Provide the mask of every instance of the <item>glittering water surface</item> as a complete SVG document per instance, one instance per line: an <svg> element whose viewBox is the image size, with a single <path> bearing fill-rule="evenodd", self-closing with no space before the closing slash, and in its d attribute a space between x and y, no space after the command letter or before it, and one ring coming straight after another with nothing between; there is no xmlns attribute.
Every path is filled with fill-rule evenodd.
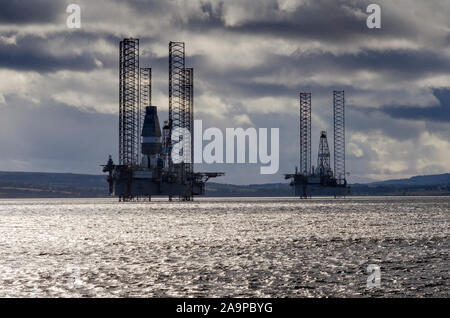
<svg viewBox="0 0 450 318"><path fill-rule="evenodd" d="M168 202L162 199L151 202L119 203L114 199L74 199L0 200L0 296L39 297L163 297L167 296L212 297L220 296L243 297L362 296L450 296L449 256L450 216L450 197L379 197L374 198L326 199L299 200L292 198L254 198L198 199L194 202ZM381 267L381 288L367 288L367 267L370 263Z"/></svg>

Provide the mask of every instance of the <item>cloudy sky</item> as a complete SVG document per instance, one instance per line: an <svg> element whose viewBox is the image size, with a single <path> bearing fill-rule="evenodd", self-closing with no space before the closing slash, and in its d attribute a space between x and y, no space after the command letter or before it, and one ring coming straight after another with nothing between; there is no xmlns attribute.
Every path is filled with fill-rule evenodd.
<svg viewBox="0 0 450 318"><path fill-rule="evenodd" d="M313 163L316 157L320 129L328 129L332 148L332 90L344 88L346 95L347 168L351 182L388 179L450 171L450 2L446 0L377 0L382 10L382 29L368 29L366 7L375 1L351 0L233 0L219 1L197 0L126 1L84 0L24 1L12 0L0 2L0 170L69 172L98 174L109 153L118 158L118 44L123 37L136 37L141 39L140 65L153 67L153 103L159 107L161 121L168 115L168 41L186 42L187 65L195 68L195 119L203 119L203 127L280 127L280 169L277 175L259 175L259 165L203 165L197 169L226 171L227 175L220 181L241 184L283 181L281 174L293 171L299 160L298 131L298 92L312 92L313 110ZM71 2L81 6L81 29L68 29L66 8Z"/></svg>

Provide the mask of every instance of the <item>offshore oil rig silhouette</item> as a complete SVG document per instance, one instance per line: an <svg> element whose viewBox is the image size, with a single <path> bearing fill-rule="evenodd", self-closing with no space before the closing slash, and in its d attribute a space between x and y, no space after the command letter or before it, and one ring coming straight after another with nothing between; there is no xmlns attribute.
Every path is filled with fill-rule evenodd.
<svg viewBox="0 0 450 318"><path fill-rule="evenodd" d="M181 42L169 42L169 117L161 130L156 106L152 105L152 75L151 68L139 68L139 39L127 38L120 42L119 103L119 164L115 165L110 155L107 164L103 166L103 171L108 173L109 194L119 196L119 201L129 201L144 198L150 200L153 195L167 195L171 201L173 197L188 201L192 200L194 195L204 195L206 180L223 175L219 172L193 172L193 155L194 143L193 136L194 114L194 69L185 67L185 44Z"/></svg>
<svg viewBox="0 0 450 318"><path fill-rule="evenodd" d="M344 91L333 91L334 138L334 170L331 169L331 157L327 139L327 131L321 131L318 152L317 163L316 167L312 166L311 155L311 93L301 92L300 95L300 168L296 168L294 174L285 174L285 179L291 179L290 185L294 187L294 195L303 198L307 198L311 196L308 189L313 191L328 188L333 189L332 193L335 197L348 195L349 191L347 184L345 166L345 96Z"/></svg>

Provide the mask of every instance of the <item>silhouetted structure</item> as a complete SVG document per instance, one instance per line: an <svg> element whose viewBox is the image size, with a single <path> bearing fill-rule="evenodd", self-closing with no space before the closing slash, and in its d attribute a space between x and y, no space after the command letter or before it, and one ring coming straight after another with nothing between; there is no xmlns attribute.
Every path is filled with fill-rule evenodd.
<svg viewBox="0 0 450 318"><path fill-rule="evenodd" d="M119 163L122 165L136 165L139 161L140 137L140 127L139 83L139 40L131 38L120 41L120 61L119 76L120 80L119 95Z"/></svg>
<svg viewBox="0 0 450 318"><path fill-rule="evenodd" d="M311 166L311 93L300 93L300 171L296 168L295 174L286 174L284 179L291 179L291 184L294 188L294 195L304 198L308 198L308 188L312 189L328 187L335 189L334 196L346 195L348 191L347 183L345 175L345 108L344 91L333 91L333 98L334 128L334 173L331 169L330 160L330 153L328 144L326 131L322 131L320 137L319 148L316 168Z"/></svg>
<svg viewBox="0 0 450 318"><path fill-rule="evenodd" d="M300 93L300 172L306 175L311 173L311 110L311 93Z"/></svg>
<svg viewBox="0 0 450 318"><path fill-rule="evenodd" d="M334 135L334 174L338 184L342 185L346 183L345 172L345 108L345 104L344 91L334 91L333 93Z"/></svg>
<svg viewBox="0 0 450 318"><path fill-rule="evenodd" d="M168 195L170 201L174 195L184 200L192 200L193 196L204 194L204 184L210 178L220 176L224 173L193 173L193 111L194 105L193 68L185 68L185 46L183 42L169 42L169 120L164 122L163 131L161 130L156 106L151 105L151 83L152 77L151 68L139 68L139 39L124 39L120 44L120 61L119 144L119 165L114 165L111 155L103 168L103 172L108 172L109 193L119 196L119 201L127 201L144 197L150 200L152 195Z"/></svg>

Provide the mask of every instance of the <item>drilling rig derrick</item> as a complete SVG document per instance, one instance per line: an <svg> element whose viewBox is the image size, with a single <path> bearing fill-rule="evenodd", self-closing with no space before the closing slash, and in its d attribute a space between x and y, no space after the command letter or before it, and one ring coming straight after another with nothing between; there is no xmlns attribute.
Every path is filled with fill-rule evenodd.
<svg viewBox="0 0 450 318"><path fill-rule="evenodd" d="M311 166L311 93L300 93L300 170L296 167L295 174L285 174L285 179L291 179L290 185L294 187L294 195L304 199L310 196L310 191L317 192L326 188L333 189L327 193L336 196L345 196L349 191L345 175L345 112L344 91L333 91L333 97L334 131L334 172L331 168L331 156L328 144L327 135L327 131L321 131L318 151L317 164L315 168Z"/></svg>
<svg viewBox="0 0 450 318"><path fill-rule="evenodd" d="M152 75L151 68L139 68L139 40L131 38L120 41L119 122L119 165L114 165L111 155L102 171L108 173L109 194L118 196L120 201L129 201L147 197L150 201L153 195L167 195L171 201L173 197L178 197L182 200L192 201L194 195L202 195L205 191L205 184L208 179L225 175L220 172L204 173L193 172L193 144L194 75L193 68L185 68L185 44L181 42L169 42L169 117L161 129L156 106L152 105Z"/></svg>

